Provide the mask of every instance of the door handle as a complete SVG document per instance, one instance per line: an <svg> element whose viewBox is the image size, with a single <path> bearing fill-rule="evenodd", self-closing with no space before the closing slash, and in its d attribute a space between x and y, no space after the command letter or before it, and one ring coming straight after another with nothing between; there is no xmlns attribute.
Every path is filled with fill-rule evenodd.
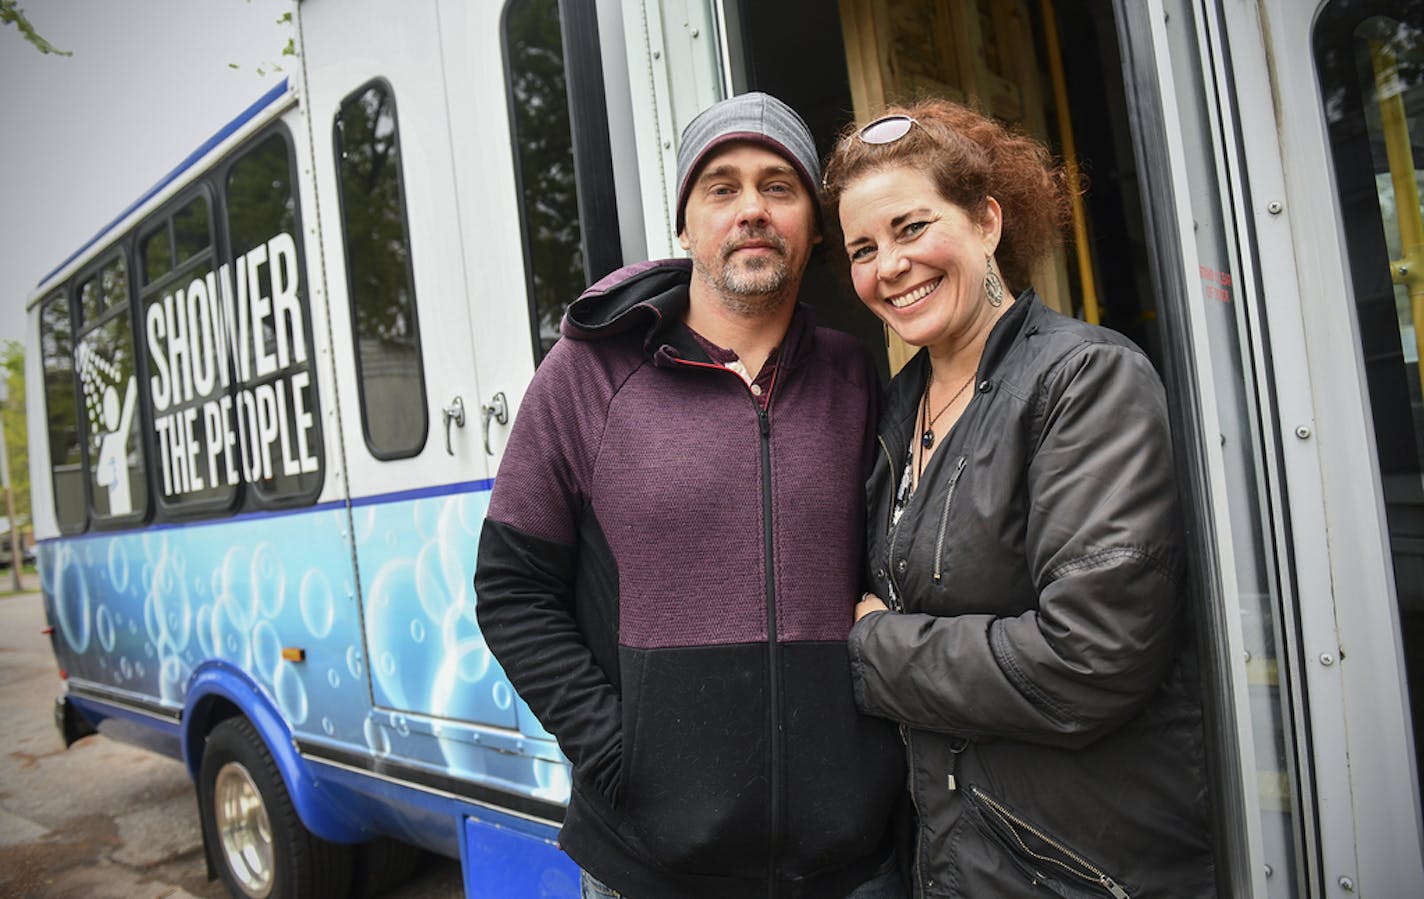
<svg viewBox="0 0 1424 899"><path fill-rule="evenodd" d="M482 426L484 445L487 455L495 455L490 446L490 425L491 419L502 425L507 424L509 419L507 401L504 392L498 392L493 395L490 402L482 405Z"/></svg>
<svg viewBox="0 0 1424 899"><path fill-rule="evenodd" d="M463 429L465 422L465 410L462 397L457 395L450 404L442 409L447 454L454 456L451 439L451 423Z"/></svg>

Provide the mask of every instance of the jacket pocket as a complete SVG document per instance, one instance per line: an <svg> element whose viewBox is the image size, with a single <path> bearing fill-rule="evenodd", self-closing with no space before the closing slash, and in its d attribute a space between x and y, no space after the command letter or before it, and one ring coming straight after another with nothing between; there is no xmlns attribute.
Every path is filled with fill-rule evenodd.
<svg viewBox="0 0 1424 899"><path fill-rule="evenodd" d="M983 831L1006 851L1017 867L1035 883L1067 899L1098 899L1109 896L1119 899L1130 899L1132 890L1082 853L1071 847L1066 841L1035 824L976 785L970 784L965 794L977 822Z"/></svg>

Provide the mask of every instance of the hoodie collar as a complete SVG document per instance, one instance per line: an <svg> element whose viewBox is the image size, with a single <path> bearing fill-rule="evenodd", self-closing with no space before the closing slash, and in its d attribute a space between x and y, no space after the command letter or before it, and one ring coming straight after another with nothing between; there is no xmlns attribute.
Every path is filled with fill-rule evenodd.
<svg viewBox="0 0 1424 899"><path fill-rule="evenodd" d="M692 362L708 363L712 361L685 325L684 319L690 300L691 260L680 258L637 263L615 271L588 288L569 307L561 324L562 336L577 340L597 340L640 329L644 336L644 348L658 365ZM799 302L782 343L778 366L790 368L797 361L815 326L811 308Z"/></svg>

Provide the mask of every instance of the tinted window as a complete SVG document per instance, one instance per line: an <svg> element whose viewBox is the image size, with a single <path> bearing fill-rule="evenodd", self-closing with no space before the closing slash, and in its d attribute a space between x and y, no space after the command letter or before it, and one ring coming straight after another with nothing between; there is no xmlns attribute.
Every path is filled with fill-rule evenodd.
<svg viewBox="0 0 1424 899"><path fill-rule="evenodd" d="M86 516L83 464L74 374L74 342L69 306L62 292L44 301L40 315L40 334L50 461L55 511L60 528L65 533L84 528Z"/></svg>
<svg viewBox="0 0 1424 899"><path fill-rule="evenodd" d="M1314 29L1315 59L1328 127L1360 341L1368 388L1393 564L1418 763L1424 771L1424 394L1420 359L1424 345L1424 288L1419 257L1424 246L1424 9L1416 0L1339 0L1324 7Z"/></svg>
<svg viewBox="0 0 1424 899"><path fill-rule="evenodd" d="M284 504L315 496L321 485L322 444L315 381L311 371L311 334L303 265L300 257L290 149L282 133L274 132L237 160L226 174L226 204L233 262L232 364L237 387L233 401L240 474L264 500Z"/></svg>
<svg viewBox="0 0 1424 899"><path fill-rule="evenodd" d="M154 458L161 504L168 509L194 510L232 507L240 482L231 391L231 342L236 332L236 296L231 266L215 267L206 197L200 195L183 203L177 210L161 214L161 224L140 242L151 282L144 287L141 331L145 348L146 387L153 414ZM178 263L169 267L169 234L177 235ZM161 268L152 264L159 246L164 248Z"/></svg>
<svg viewBox="0 0 1424 899"><path fill-rule="evenodd" d="M535 330L536 359L541 359L558 337L558 327L565 309L586 285L560 19L557 0L515 0L507 6L505 22L516 168L521 197L521 219L529 284L529 298Z"/></svg>
<svg viewBox="0 0 1424 899"><path fill-rule="evenodd" d="M84 282L86 287L97 283L103 314L97 321L85 324L73 354L85 410L88 487L95 521L140 519L147 508L147 488L139 416L139 382L134 361L134 346L129 314L128 271L122 256L105 263L94 278Z"/></svg>
<svg viewBox="0 0 1424 899"><path fill-rule="evenodd" d="M353 324L364 436L373 454L382 459L416 455L424 445L428 425L411 255L403 195L403 180L395 102L388 84L375 83L348 97L342 104L334 124L348 288Z"/></svg>

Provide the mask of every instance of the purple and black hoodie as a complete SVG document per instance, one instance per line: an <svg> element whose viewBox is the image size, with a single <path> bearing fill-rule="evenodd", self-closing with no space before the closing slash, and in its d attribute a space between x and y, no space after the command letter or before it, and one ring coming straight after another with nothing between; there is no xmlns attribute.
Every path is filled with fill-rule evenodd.
<svg viewBox="0 0 1424 899"><path fill-rule="evenodd" d="M840 897L870 877L890 852L892 813L906 783L902 747L891 723L856 712L846 644L861 573L864 479L874 430L879 386L868 355L850 336L814 326L809 308L799 307L783 343L767 409L763 411L740 376L711 362L684 323L691 264L675 260L632 265L595 284L570 307L559 340L539 368L524 398L495 484L480 543L475 585L482 633L516 688L573 764L572 794L559 839L570 857L604 883L633 897Z"/></svg>

